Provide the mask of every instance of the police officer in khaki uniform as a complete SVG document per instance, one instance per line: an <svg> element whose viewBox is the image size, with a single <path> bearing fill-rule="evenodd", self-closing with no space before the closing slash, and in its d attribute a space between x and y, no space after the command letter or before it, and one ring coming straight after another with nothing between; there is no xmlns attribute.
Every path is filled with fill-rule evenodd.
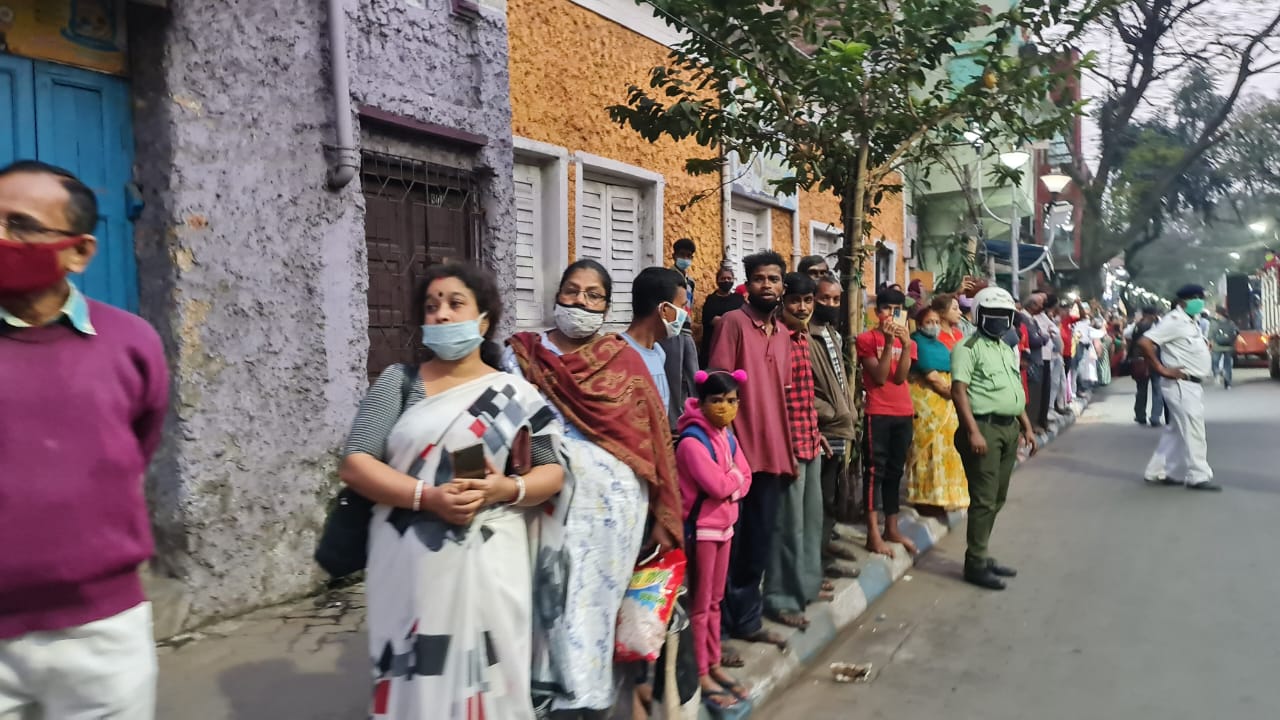
<svg viewBox="0 0 1280 720"><path fill-rule="evenodd" d="M988 542L998 513L1006 501L1011 475L1018 456L1020 442L1025 443L1033 455L1036 450L1035 434L1026 412L1026 401L1017 353L1002 340L1012 326L1016 307L1011 295L999 287L987 287L975 296L975 321L978 333L956 346L952 358L952 395L961 421L954 440L966 473L971 501L968 518L964 579L974 585L993 590L1003 590L1006 586L1004 579L1016 576L1015 569L999 564L988 555Z"/></svg>

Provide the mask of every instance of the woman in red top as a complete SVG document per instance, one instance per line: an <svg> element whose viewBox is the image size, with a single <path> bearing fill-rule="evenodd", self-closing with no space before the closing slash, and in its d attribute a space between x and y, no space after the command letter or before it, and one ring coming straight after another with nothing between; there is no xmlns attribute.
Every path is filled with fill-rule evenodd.
<svg viewBox="0 0 1280 720"><path fill-rule="evenodd" d="M963 314L957 298L951 294L940 294L935 296L931 302L930 308L940 316L941 328L937 339L946 346L948 350L953 350L956 345L965 338L961 325Z"/></svg>

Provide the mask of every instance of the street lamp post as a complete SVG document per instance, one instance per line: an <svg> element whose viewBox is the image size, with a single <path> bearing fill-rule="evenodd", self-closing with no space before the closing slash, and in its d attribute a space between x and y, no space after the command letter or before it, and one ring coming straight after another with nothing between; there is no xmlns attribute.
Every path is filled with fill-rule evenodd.
<svg viewBox="0 0 1280 720"><path fill-rule="evenodd" d="M1010 235L1011 292L1015 300L1020 299L1019 287L1020 261L1019 253L1020 233L1020 224L1016 194L1011 200L1012 216L1010 227ZM1000 163L1011 170L1020 169L1030 159L1030 155L1023 151L1013 151L1000 154Z"/></svg>

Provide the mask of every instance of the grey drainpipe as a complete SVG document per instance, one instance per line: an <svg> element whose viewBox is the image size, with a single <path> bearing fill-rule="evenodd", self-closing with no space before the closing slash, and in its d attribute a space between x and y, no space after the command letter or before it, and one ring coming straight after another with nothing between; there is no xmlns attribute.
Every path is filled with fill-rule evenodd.
<svg viewBox="0 0 1280 720"><path fill-rule="evenodd" d="M342 0L328 0L328 19L331 54L331 83L334 102L336 137L334 150L336 155L334 162L329 169L327 178L330 189L337 190L346 186L354 177L359 167L359 158L355 143L352 115L348 56L346 38L347 22Z"/></svg>

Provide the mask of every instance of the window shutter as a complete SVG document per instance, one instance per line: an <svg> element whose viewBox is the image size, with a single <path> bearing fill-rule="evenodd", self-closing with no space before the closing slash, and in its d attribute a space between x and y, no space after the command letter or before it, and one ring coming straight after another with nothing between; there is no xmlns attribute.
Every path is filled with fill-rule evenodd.
<svg viewBox="0 0 1280 720"><path fill-rule="evenodd" d="M640 191L636 188L608 185L606 198L608 210L607 234L609 259L607 264L613 279L612 308L608 317L611 322L621 324L629 323L632 316L632 288L634 277L639 272L640 250L640 234L639 221Z"/></svg>
<svg viewBox="0 0 1280 720"><path fill-rule="evenodd" d="M545 306L548 301L543 292L544 280L538 271L538 261L539 249L543 247L543 232L541 175L538 168L528 165L516 164L514 175L516 218L516 296L515 300L517 326L523 328L537 327L545 322Z"/></svg>

